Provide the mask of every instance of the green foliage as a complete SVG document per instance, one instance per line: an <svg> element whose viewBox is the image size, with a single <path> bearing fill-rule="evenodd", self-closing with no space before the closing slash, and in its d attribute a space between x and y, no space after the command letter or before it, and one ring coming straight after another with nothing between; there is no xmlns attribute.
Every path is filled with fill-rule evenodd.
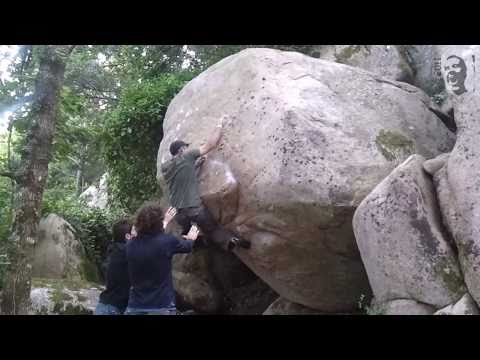
<svg viewBox="0 0 480 360"><path fill-rule="evenodd" d="M4 177L0 177L0 290L2 287L2 281L4 272L7 267L3 264L7 261L7 257L1 256L7 254L6 248L11 222L11 203L12 185L10 180ZM6 168L5 164L7 164L7 134L0 134L0 164L2 168Z"/></svg>
<svg viewBox="0 0 480 360"><path fill-rule="evenodd" d="M370 315L384 315L385 313L385 309L381 306L377 306L371 303L368 306L367 301L368 301L365 295L363 294L362 293L358 302L358 308L363 314Z"/></svg>
<svg viewBox="0 0 480 360"><path fill-rule="evenodd" d="M10 226L11 222L10 209L10 193L11 193L9 181L5 178L0 178L0 290L2 287L2 281L6 268L6 264L4 264L7 260L6 256L7 252L6 249Z"/></svg>
<svg viewBox="0 0 480 360"><path fill-rule="evenodd" d="M169 74L153 79L135 83L125 89L118 105L107 119L104 136L104 155L109 175L109 194L111 203L132 212L146 200L161 196L156 180L156 160L158 148L163 135L163 120L169 103L191 77L187 74Z"/></svg>
<svg viewBox="0 0 480 360"><path fill-rule="evenodd" d="M59 115L57 120L56 133L52 163L51 162L50 186L55 186L68 182L75 183L75 190L78 195L86 186L91 184L99 178L104 172L104 166L100 150L101 145L102 123L102 115L92 109L87 100L81 95L76 93L69 87L64 87L62 91L62 98L59 109Z"/></svg>
<svg viewBox="0 0 480 360"><path fill-rule="evenodd" d="M145 45L141 46L137 45L126 45L117 47L112 61L116 68L115 73L125 81L135 81L139 78L146 79L152 79L170 73L176 73L180 71L184 60L187 55L183 49L183 45Z"/></svg>
<svg viewBox="0 0 480 360"><path fill-rule="evenodd" d="M5 177L0 177L0 243L5 239L8 234L8 229L10 224L10 220L9 216L10 212L10 199L12 190L11 187L11 180ZM0 162L1 168L6 169L7 159L7 134L0 134Z"/></svg>

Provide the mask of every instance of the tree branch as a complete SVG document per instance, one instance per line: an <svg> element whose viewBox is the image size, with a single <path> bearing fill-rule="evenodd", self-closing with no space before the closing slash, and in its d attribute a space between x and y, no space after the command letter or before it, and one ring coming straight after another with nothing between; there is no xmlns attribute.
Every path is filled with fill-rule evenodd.
<svg viewBox="0 0 480 360"><path fill-rule="evenodd" d="M105 100L110 101L118 102L119 100L119 99L111 97L101 96L96 95L84 94L85 97L91 99Z"/></svg>
<svg viewBox="0 0 480 360"><path fill-rule="evenodd" d="M104 95L106 93L116 94L116 91L112 90L104 89L99 89L91 82L87 80L81 80L83 81L75 80L74 79L73 84L79 88L84 91L91 91L97 94L100 94L100 96ZM87 96L92 97L96 97L96 95L84 94ZM106 98L106 100L114 100L114 98Z"/></svg>
<svg viewBox="0 0 480 360"><path fill-rule="evenodd" d="M11 179L15 181L17 181L17 178L13 172L5 171L0 171L0 176L2 177L6 177Z"/></svg>
<svg viewBox="0 0 480 360"><path fill-rule="evenodd" d="M106 68L112 68L124 65L120 63L116 63L118 64L104 64L100 65L101 67Z"/></svg>
<svg viewBox="0 0 480 360"><path fill-rule="evenodd" d="M22 76L24 72L24 71L29 65L31 61L31 59L32 45L24 45L24 52L21 61L20 76Z"/></svg>

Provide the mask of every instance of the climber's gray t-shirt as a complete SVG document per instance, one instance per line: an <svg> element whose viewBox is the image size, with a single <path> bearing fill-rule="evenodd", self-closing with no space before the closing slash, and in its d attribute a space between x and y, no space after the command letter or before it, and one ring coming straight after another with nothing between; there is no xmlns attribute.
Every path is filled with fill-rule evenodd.
<svg viewBox="0 0 480 360"><path fill-rule="evenodd" d="M193 149L173 158L167 162L163 164L161 168L164 178L168 185L169 189L170 202L172 206L178 209L181 209L189 207L198 207L202 205L200 197L198 180L196 174L195 162L197 158L201 156L199 149Z"/></svg>

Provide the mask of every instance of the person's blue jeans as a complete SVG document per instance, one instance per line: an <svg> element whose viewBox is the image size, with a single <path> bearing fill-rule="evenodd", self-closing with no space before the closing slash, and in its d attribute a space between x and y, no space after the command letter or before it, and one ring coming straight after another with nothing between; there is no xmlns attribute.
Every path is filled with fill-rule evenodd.
<svg viewBox="0 0 480 360"><path fill-rule="evenodd" d="M152 309L143 309L127 307L126 312L125 310L125 315L177 315L179 314L176 309L175 307L168 308Z"/></svg>
<svg viewBox="0 0 480 360"><path fill-rule="evenodd" d="M94 315L122 315L123 313L120 309L112 305L108 304L104 304L100 302L99 302L95 310Z"/></svg>

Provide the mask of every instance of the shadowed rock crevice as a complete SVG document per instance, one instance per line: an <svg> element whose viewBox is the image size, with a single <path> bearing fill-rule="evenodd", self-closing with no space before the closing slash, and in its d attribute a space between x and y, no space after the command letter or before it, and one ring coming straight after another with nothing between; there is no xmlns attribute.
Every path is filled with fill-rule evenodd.
<svg viewBox="0 0 480 360"><path fill-rule="evenodd" d="M448 113L446 113L440 110L433 107L429 107L429 110L435 114L443 123L452 133L456 133L457 131L457 126L455 122L454 114L453 109Z"/></svg>

